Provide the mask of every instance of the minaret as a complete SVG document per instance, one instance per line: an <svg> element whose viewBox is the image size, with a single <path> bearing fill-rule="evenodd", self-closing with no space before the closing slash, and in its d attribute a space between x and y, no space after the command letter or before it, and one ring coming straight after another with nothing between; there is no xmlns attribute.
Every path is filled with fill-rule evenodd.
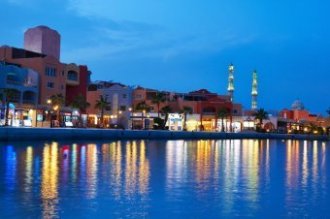
<svg viewBox="0 0 330 219"><path fill-rule="evenodd" d="M251 93L252 97L252 101L251 108L252 110L256 110L257 108L257 98L258 94L257 87L258 83L257 78L257 72L255 69L252 76L253 77L252 82L252 91Z"/></svg>
<svg viewBox="0 0 330 219"><path fill-rule="evenodd" d="M233 64L230 64L228 68L229 72L228 83L228 95L230 96L231 100L232 101L233 101L234 87L234 78L233 71L234 73L234 68Z"/></svg>

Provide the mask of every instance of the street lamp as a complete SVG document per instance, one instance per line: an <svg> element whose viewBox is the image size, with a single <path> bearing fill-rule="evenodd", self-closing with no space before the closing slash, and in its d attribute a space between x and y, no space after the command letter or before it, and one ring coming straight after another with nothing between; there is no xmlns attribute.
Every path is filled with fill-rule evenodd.
<svg viewBox="0 0 330 219"><path fill-rule="evenodd" d="M48 98L46 101L47 106L47 110L45 111L46 117L46 119L49 118L50 126L52 126L51 121L52 113L51 112L51 108L52 100ZM48 116L48 112L50 112L49 114Z"/></svg>

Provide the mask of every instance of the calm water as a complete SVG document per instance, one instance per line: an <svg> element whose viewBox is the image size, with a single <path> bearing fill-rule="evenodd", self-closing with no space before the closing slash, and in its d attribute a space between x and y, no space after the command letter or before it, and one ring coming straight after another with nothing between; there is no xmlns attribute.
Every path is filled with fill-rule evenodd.
<svg viewBox="0 0 330 219"><path fill-rule="evenodd" d="M5 144L0 144L0 218L161 218L228 218L232 217L285 218L330 218L330 143L310 141L236 140L202 141L125 141L111 142L61 143L57 142Z"/></svg>

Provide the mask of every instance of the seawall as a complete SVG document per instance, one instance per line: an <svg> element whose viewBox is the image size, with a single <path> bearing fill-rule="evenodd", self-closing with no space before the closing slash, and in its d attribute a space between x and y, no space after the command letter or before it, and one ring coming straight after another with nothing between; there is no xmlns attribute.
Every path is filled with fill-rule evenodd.
<svg viewBox="0 0 330 219"><path fill-rule="evenodd" d="M42 140L50 141L52 140L56 141L63 140L127 140L132 139L136 140L141 139L153 139L166 140L185 139L189 140L200 139L281 139L310 140L318 140L327 141L329 140L328 136L289 134L259 133L231 133L209 132L190 132L178 131L148 130L122 130L100 129L90 129L68 128L20 128L4 127L0 129L0 141L19 141Z"/></svg>

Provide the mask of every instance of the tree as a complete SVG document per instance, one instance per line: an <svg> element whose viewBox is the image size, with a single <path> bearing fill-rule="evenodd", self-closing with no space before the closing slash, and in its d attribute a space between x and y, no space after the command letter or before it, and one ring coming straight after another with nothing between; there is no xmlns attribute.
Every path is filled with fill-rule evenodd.
<svg viewBox="0 0 330 219"><path fill-rule="evenodd" d="M191 114L193 111L193 109L191 107L187 106L183 106L183 108L180 112L184 114L184 125L183 130L187 130L187 114Z"/></svg>
<svg viewBox="0 0 330 219"><path fill-rule="evenodd" d="M5 117L5 126L8 126L9 120L9 111L10 101L13 101L14 97L16 93L16 90L15 89L11 89L7 88L3 90L6 106Z"/></svg>
<svg viewBox="0 0 330 219"><path fill-rule="evenodd" d="M141 101L143 102L138 103L135 108L138 112L139 111L144 112L142 111L149 112L150 110L150 106L149 106L144 102L146 101Z"/></svg>
<svg viewBox="0 0 330 219"><path fill-rule="evenodd" d="M104 111L108 106L109 108L110 104L107 100L107 97L102 97L104 96L100 95L100 99L98 100L97 101L95 105L95 108L100 110L101 115L100 122L101 120L101 125L103 125L104 121Z"/></svg>
<svg viewBox="0 0 330 219"><path fill-rule="evenodd" d="M72 108L74 108L79 109L80 113L79 120L80 124L82 121L81 116L81 112L85 112L86 110L90 105L90 103L86 101L86 99L82 94L78 94L71 103L72 104L70 104Z"/></svg>
<svg viewBox="0 0 330 219"><path fill-rule="evenodd" d="M50 98L53 109L56 111L56 121L57 119L60 123L60 113L62 106L63 108L64 103L65 99L64 101L64 96L60 93L55 95L52 95Z"/></svg>
<svg viewBox="0 0 330 219"><path fill-rule="evenodd" d="M165 129L166 123L168 119L169 115L169 113L173 112L172 111L172 108L168 105L165 106L161 109L161 113L165 114L164 123L163 121L162 128Z"/></svg>
<svg viewBox="0 0 330 219"><path fill-rule="evenodd" d="M254 113L255 119L258 119L259 121L258 125L257 123L257 128L261 128L264 119L268 119L268 112L267 112L262 108L261 108Z"/></svg>
<svg viewBox="0 0 330 219"><path fill-rule="evenodd" d="M217 113L217 115L221 120L221 132L224 132L224 120L229 114L229 109L224 107L222 107L222 109L221 107Z"/></svg>
<svg viewBox="0 0 330 219"><path fill-rule="evenodd" d="M85 112L86 108L88 108L90 105L90 103L86 101L86 99L82 94L78 94L71 103L72 104L70 104L72 108L80 109L78 110L81 112Z"/></svg>
<svg viewBox="0 0 330 219"><path fill-rule="evenodd" d="M144 102L146 101L141 101L143 102L140 102L137 104L135 109L138 111L142 112L142 128L144 127L145 129L145 123L144 116L145 116L144 114L145 112L149 112L150 110L150 106L149 106Z"/></svg>
<svg viewBox="0 0 330 219"><path fill-rule="evenodd" d="M164 94L165 93L157 92L155 96L152 99L152 103L156 104L157 105L157 109L158 117L160 117L160 104L166 101L166 98Z"/></svg>

